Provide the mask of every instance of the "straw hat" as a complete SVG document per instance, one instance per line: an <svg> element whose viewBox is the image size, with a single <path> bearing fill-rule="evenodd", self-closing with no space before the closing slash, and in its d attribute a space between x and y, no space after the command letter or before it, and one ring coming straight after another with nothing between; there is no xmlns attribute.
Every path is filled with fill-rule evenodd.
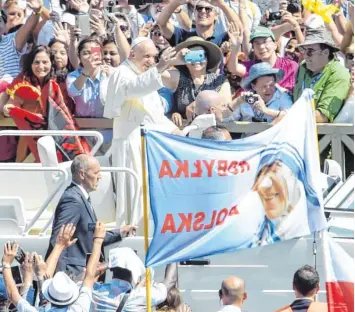
<svg viewBox="0 0 355 312"><path fill-rule="evenodd" d="M193 46L200 46L204 48L207 52L207 70L211 70L216 69L219 65L223 58L222 53L219 47L215 44L211 42L205 40L197 36L192 36L194 37L190 37L183 42L177 45L176 47L176 51L178 52L183 49L185 48L189 48Z"/></svg>

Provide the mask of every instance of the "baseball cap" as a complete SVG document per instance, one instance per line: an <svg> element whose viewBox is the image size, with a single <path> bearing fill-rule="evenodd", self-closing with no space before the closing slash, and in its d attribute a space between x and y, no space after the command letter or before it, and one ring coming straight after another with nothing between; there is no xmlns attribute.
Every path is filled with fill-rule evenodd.
<svg viewBox="0 0 355 312"><path fill-rule="evenodd" d="M271 37L275 42L275 36L274 34L269 28L261 26L259 26L254 29L255 30L251 33L250 38L250 42L257 38L266 38Z"/></svg>

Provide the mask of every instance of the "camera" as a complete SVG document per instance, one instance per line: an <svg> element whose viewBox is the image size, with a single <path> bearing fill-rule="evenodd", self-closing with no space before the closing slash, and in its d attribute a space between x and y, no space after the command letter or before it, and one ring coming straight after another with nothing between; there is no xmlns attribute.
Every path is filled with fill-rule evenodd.
<svg viewBox="0 0 355 312"><path fill-rule="evenodd" d="M205 51L202 49L198 49L200 50L190 50L184 57L184 61L187 63L197 63L202 62L206 60Z"/></svg>
<svg viewBox="0 0 355 312"><path fill-rule="evenodd" d="M104 0L103 4L104 6L104 8L111 8L115 6L119 5L119 1L117 0Z"/></svg>
<svg viewBox="0 0 355 312"><path fill-rule="evenodd" d="M254 95L246 95L245 98L245 102L249 104L250 105L254 105L254 103L259 99Z"/></svg>
<svg viewBox="0 0 355 312"><path fill-rule="evenodd" d="M302 11L300 3L298 1L290 0L288 5L287 7L287 11L292 14L294 14Z"/></svg>
<svg viewBox="0 0 355 312"><path fill-rule="evenodd" d="M281 20L282 14L281 16L281 12L271 12L269 15L269 19L267 20L272 21Z"/></svg>

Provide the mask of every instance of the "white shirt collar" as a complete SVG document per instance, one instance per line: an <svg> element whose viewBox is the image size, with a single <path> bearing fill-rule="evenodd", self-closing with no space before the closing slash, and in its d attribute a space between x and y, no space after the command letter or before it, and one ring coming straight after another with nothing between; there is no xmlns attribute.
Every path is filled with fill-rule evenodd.
<svg viewBox="0 0 355 312"><path fill-rule="evenodd" d="M225 305L217 312L241 312L242 310L238 307L234 305Z"/></svg>
<svg viewBox="0 0 355 312"><path fill-rule="evenodd" d="M83 194L86 200L87 199L89 198L89 193L80 185L72 181L72 183L78 187L79 187L79 188Z"/></svg>

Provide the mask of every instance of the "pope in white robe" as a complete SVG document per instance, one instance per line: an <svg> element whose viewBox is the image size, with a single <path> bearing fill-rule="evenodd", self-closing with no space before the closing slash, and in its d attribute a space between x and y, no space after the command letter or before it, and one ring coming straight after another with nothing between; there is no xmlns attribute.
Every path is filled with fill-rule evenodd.
<svg viewBox="0 0 355 312"><path fill-rule="evenodd" d="M178 130L175 124L164 115L164 108L162 100L157 90L164 87L161 76L156 66L149 67L145 71L139 70L134 61L130 57L124 61L112 75L109 81L106 101L104 111L104 117L114 119L113 126L112 157L113 166L126 167L135 171L142 182L141 147L141 125L146 125L150 128L167 133L171 133ZM142 197L139 201L138 206L133 210L133 196L134 198L133 180L129 174L118 173L116 181L116 204L117 216L116 221L118 227L125 224L135 224L139 225L143 220L143 216ZM138 37L133 42L131 47L132 49L139 44L143 44L151 39ZM142 62L139 64L142 69ZM144 230L141 225L140 230Z"/></svg>

